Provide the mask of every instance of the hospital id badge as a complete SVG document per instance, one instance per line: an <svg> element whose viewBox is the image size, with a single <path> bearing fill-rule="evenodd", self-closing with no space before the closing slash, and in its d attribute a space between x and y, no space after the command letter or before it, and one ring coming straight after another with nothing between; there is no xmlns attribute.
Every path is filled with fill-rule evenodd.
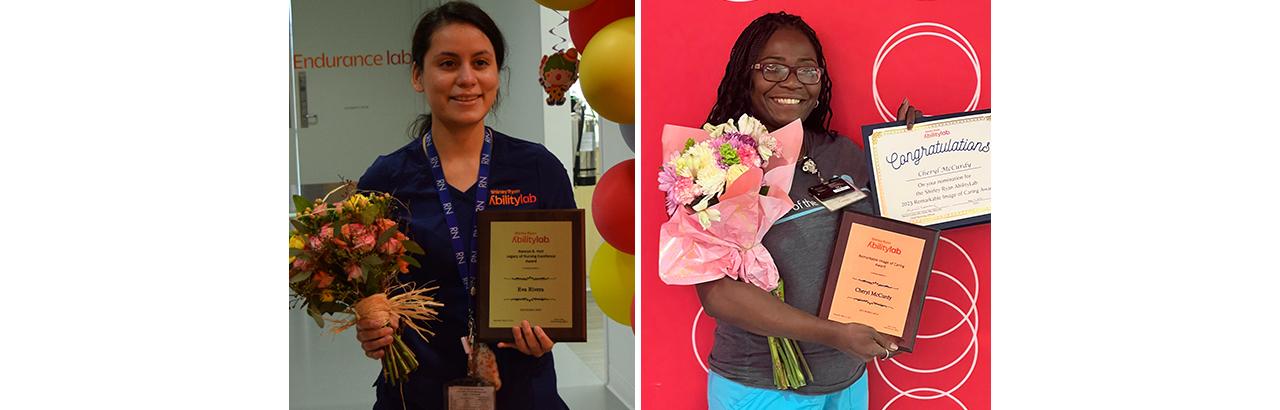
<svg viewBox="0 0 1280 410"><path fill-rule="evenodd" d="M496 408L496 390L494 386L481 379L473 377L465 377L448 383L446 387L446 409L451 410L492 410Z"/></svg>
<svg viewBox="0 0 1280 410"><path fill-rule="evenodd" d="M837 176L817 185L808 188L809 193L820 203L830 211L835 211L865 198L867 195L855 187L847 180L841 177Z"/></svg>

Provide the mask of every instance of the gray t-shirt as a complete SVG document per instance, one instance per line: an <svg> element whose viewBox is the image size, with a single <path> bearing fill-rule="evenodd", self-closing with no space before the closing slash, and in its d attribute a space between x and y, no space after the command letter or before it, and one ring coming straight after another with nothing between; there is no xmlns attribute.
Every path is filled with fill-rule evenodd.
<svg viewBox="0 0 1280 410"><path fill-rule="evenodd" d="M807 189L819 182L814 175L803 173L798 166L789 193L796 206L772 227L763 239L763 243L773 257L785 286L786 304L816 316L819 309L834 244L839 216L844 209L872 214L870 199L863 199L837 212L831 212L811 197ZM771 358L767 338L719 321L715 334L715 342L709 361L711 370L727 379L749 386L774 389ZM800 342L800 347L815 379L796 392L813 395L830 393L844 389L860 378L865 369L863 362L836 349L825 345ZM841 175L852 177L855 186L866 191L869 176L864 152L845 136L832 136L806 132L806 148L824 178Z"/></svg>

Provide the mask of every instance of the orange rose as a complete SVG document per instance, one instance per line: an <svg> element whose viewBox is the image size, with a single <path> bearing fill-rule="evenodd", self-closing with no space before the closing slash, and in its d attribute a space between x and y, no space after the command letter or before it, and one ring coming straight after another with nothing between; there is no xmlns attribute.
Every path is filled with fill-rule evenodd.
<svg viewBox="0 0 1280 410"><path fill-rule="evenodd" d="M331 275L324 271L318 271L311 277L315 282L317 289L323 289L328 288L331 284L335 277Z"/></svg>
<svg viewBox="0 0 1280 410"><path fill-rule="evenodd" d="M347 275L348 280L353 281L363 276L363 272L361 267L356 264L350 264L345 268Z"/></svg>
<svg viewBox="0 0 1280 410"><path fill-rule="evenodd" d="M379 250L384 254L389 255L397 255L403 252L404 248L401 241L394 238L390 238L381 246Z"/></svg>
<svg viewBox="0 0 1280 410"><path fill-rule="evenodd" d="M369 228L363 225L354 223L342 226L342 234L352 241L354 249L359 252L365 252L372 249L376 243L377 238Z"/></svg>
<svg viewBox="0 0 1280 410"><path fill-rule="evenodd" d="M307 271L312 268L312 264L308 260L304 259L296 259L291 263L293 270L300 271ZM298 272L291 272L290 275L291 276Z"/></svg>
<svg viewBox="0 0 1280 410"><path fill-rule="evenodd" d="M397 225L397 223L389 219L383 218L377 220L376 223L380 231L384 231L388 229Z"/></svg>

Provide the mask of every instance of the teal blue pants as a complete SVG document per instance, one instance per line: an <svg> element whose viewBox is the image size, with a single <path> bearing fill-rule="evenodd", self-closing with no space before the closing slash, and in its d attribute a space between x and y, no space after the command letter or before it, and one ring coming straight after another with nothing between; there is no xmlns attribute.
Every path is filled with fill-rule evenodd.
<svg viewBox="0 0 1280 410"><path fill-rule="evenodd" d="M868 409L868 385L866 372L853 384L843 390L823 395L806 395L782 390L757 388L743 385L720 376L713 372L709 372L708 385L708 406L709 410L801 409L844 410L848 409L863 410Z"/></svg>

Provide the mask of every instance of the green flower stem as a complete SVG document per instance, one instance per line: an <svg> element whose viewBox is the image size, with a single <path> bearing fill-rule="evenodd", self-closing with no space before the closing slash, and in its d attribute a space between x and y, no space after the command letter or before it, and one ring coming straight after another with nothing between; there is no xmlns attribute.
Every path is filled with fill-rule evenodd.
<svg viewBox="0 0 1280 410"><path fill-rule="evenodd" d="M794 341L785 338L783 341L787 355L787 367L789 379L792 381L792 386L795 388L803 387L806 383L803 374L800 372L798 363L797 354L795 350Z"/></svg>
<svg viewBox="0 0 1280 410"><path fill-rule="evenodd" d="M797 389L806 385L813 377L811 370L801 351L797 342L788 338L769 337L770 352L773 365L775 386L779 389ZM785 302L785 293L783 282L779 281L778 285L772 292L776 297Z"/></svg>
<svg viewBox="0 0 1280 410"><path fill-rule="evenodd" d="M786 384L782 379L782 368L781 359L775 342L773 337L769 337L769 345L773 368L773 377L776 388L783 389Z"/></svg>
<svg viewBox="0 0 1280 410"><path fill-rule="evenodd" d="M403 341L401 337L398 334L395 338L396 343L401 350L401 354L407 363L408 366L405 373L406 375L418 367L418 362L409 347Z"/></svg>
<svg viewBox="0 0 1280 410"><path fill-rule="evenodd" d="M407 380L409 374L417 368L419 364L411 350L403 340L399 334L393 334L393 344L384 348L383 367L383 371L386 378L391 384L399 384Z"/></svg>
<svg viewBox="0 0 1280 410"><path fill-rule="evenodd" d="M395 383L396 376L399 373L397 369L398 367L394 351L391 347L386 347L384 351L383 361L384 367L383 369L384 375L389 382Z"/></svg>
<svg viewBox="0 0 1280 410"><path fill-rule="evenodd" d="M383 374L387 381L394 383L395 366L395 362L393 358L392 359L391 349L384 349L384 355L382 360L383 368Z"/></svg>
<svg viewBox="0 0 1280 410"><path fill-rule="evenodd" d="M798 342L793 341L795 348L796 356L799 360L800 366L803 371L804 375L806 375L808 380L813 380L813 376L810 368L799 346Z"/></svg>

